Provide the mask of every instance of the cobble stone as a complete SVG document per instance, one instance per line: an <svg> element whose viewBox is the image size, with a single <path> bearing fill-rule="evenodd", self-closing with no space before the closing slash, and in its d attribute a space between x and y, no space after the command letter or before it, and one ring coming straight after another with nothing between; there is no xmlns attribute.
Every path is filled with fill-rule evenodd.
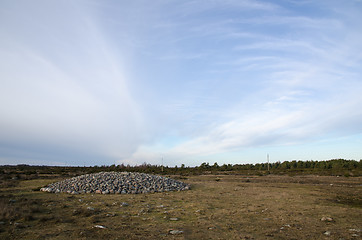
<svg viewBox="0 0 362 240"><path fill-rule="evenodd" d="M58 182L50 184L46 187L40 189L40 191L55 193L63 192L73 194L95 193L104 194L134 194L170 191L181 191L190 189L190 185L170 178L154 175L142 173L120 172L99 172L101 173L87 174L75 177Z"/></svg>

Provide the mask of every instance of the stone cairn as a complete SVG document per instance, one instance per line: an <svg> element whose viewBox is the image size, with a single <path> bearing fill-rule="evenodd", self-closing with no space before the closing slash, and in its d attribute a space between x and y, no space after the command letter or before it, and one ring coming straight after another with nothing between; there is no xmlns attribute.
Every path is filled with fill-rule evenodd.
<svg viewBox="0 0 362 240"><path fill-rule="evenodd" d="M157 192L178 191L186 190L190 189L190 185L170 178L147 174L134 172L98 172L100 173L88 174L75 177L58 182L50 184L46 187L41 188L40 191L55 193L59 193L63 192L73 194L89 193L108 194L128 194L151 193Z"/></svg>

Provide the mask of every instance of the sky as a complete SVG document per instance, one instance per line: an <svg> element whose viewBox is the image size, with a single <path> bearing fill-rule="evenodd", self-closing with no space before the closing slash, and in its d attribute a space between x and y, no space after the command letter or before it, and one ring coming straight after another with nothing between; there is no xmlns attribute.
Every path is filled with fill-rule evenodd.
<svg viewBox="0 0 362 240"><path fill-rule="evenodd" d="M132 0L67 0L59 1L37 0L1 0L0 5L0 164L64 165L83 166L122 164L139 165L144 163L171 166L179 165L196 166L204 162L223 164L264 163L269 153L271 162L297 160L362 159L362 0L338 0L277 0L273 1L249 0Z"/></svg>

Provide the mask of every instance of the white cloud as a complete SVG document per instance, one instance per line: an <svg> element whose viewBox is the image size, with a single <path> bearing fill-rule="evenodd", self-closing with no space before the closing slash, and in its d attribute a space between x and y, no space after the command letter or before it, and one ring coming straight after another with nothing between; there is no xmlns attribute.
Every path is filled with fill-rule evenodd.
<svg viewBox="0 0 362 240"><path fill-rule="evenodd" d="M258 111L246 116L240 116L240 118L231 120L211 129L209 133L185 142L171 149L167 154L172 155L178 155L181 159L193 156L210 156L214 154L236 150L251 147L255 147L279 145L286 145L300 143L307 141L313 141L326 134L338 135L351 134L342 129L347 127L350 119L355 124L362 119L362 112L355 112L356 107L362 99L355 94L356 99L348 99L342 103L340 98L328 103L311 103L291 111L282 109L286 103L282 103L280 99L276 100L280 105L276 107L271 107L268 103L268 108ZM354 120L350 118L354 112ZM288 98L283 100L288 102ZM353 129L358 130L354 127Z"/></svg>
<svg viewBox="0 0 362 240"><path fill-rule="evenodd" d="M354 9L351 17L346 14L351 6L340 6L335 2L330 5L303 1L303 8L298 8L300 2L293 6L259 1L192 1L180 2L159 0L150 5L145 1L125 2L86 2L68 3L30 2L23 5L3 3L0 19L0 82L0 110L3 114L0 120L0 140L13 146L1 151L9 153L31 142L38 145L20 154L25 159L30 153L43 159L51 155L52 151L41 150L41 145L56 149L53 153L63 153L67 157L90 157L134 164L146 162L157 164L162 154L167 155L168 165L173 165L182 159L200 158L265 146L282 146L335 136L341 136L360 132L361 106L361 34L358 30L359 11ZM304 10L313 7L313 13ZM54 158L54 162L60 162L61 158Z"/></svg>
<svg viewBox="0 0 362 240"><path fill-rule="evenodd" d="M41 7L44 12L38 12L36 4L16 8L8 7L6 31L2 31L0 67L1 71L0 110L3 114L0 121L1 141L11 142L15 146L27 141L38 146L44 146L44 151L50 144L66 151L81 151L103 156L107 159L120 158L131 154L143 138L140 132L143 122L137 106L130 93L127 83L128 79L122 65L123 60L113 54L112 43L108 42L97 29L97 23L90 20L90 14L87 10L60 3ZM67 13L67 20L56 14L51 15L55 11L62 11ZM23 15L20 20L12 17L14 13ZM26 22L27 17L31 18L30 23Z"/></svg>

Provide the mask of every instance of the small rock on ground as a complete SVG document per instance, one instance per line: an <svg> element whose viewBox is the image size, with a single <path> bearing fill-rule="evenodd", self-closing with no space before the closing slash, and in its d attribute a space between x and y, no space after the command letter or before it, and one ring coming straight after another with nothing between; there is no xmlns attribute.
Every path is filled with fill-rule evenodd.
<svg viewBox="0 0 362 240"><path fill-rule="evenodd" d="M322 216L321 221L328 222L333 222L334 221L333 218L329 217L323 217Z"/></svg>
<svg viewBox="0 0 362 240"><path fill-rule="evenodd" d="M94 226L95 228L106 229L106 227L101 225L96 225Z"/></svg>
<svg viewBox="0 0 362 240"><path fill-rule="evenodd" d="M169 233L173 235L183 234L182 233L184 232L180 230L171 230Z"/></svg>

